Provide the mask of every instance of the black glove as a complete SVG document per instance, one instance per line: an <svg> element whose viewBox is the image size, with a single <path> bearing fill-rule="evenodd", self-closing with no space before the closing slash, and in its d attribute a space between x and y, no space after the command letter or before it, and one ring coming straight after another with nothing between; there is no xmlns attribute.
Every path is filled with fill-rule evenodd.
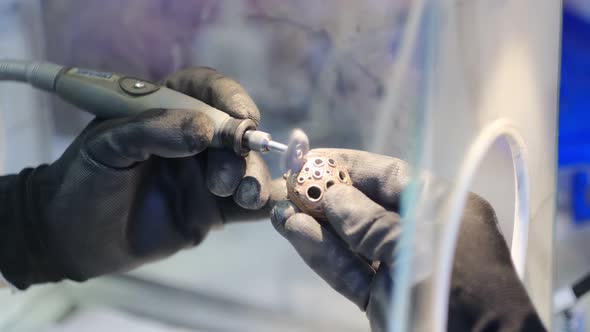
<svg viewBox="0 0 590 332"><path fill-rule="evenodd" d="M297 208L288 201L278 203L273 210L271 218L275 227L295 248L307 264L336 290L353 302L366 312L373 331L386 331L388 314L392 311L388 307L392 292L392 279L389 272L393 262L393 253L400 231L400 218L399 213L400 195L409 178L408 167L402 160L360 151L331 149L319 149L312 152L338 160L347 166L354 186L334 185L326 192L323 203L328 222L322 225L307 214L298 213ZM495 213L489 204L477 195L471 194L465 207L453 268L450 294L448 331L540 331L544 329L514 269L507 246L498 229ZM380 261L380 267L375 271L369 261Z"/></svg>
<svg viewBox="0 0 590 332"><path fill-rule="evenodd" d="M0 178L0 191L2 206L0 210L0 271L10 283L22 289L36 283L68 279L79 281L109 273L125 271L200 243L211 227L233 220L247 209L260 209L270 200L270 177L266 166L258 154L251 152L247 158L236 157L231 151L207 148L212 139L213 127L211 120L203 114L182 110L153 109L135 116L110 120L94 119L55 164L25 170L18 175ZM260 113L252 100L239 84L209 68L198 68L177 73L165 81L167 86L193 96L237 118L249 118L258 123Z"/></svg>

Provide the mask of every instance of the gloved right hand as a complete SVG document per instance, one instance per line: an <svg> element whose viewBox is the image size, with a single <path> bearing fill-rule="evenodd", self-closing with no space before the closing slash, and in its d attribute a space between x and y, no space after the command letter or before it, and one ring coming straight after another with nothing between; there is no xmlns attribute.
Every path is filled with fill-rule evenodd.
<svg viewBox="0 0 590 332"><path fill-rule="evenodd" d="M0 178L0 271L9 282L22 289L36 283L69 279L79 281L105 274L129 270L142 264L171 255L180 249L192 247L200 243L212 227L236 220L248 218L248 210L259 210L271 199L270 174L260 156L253 152L246 158L236 156L230 151L208 148L213 135L213 123L206 115L183 110L153 109L138 115L116 119L95 119L55 163ZM237 83L208 68L198 68L180 72L167 79L166 86L197 98L237 118L249 118L257 122L260 118L257 108L243 88Z"/></svg>
<svg viewBox="0 0 590 332"><path fill-rule="evenodd" d="M367 314L373 331L386 331L393 283L389 268L394 265L393 254L401 230L399 211L401 194L409 179L408 166L402 160L361 151L333 149L317 149L312 153L335 159L347 167L354 186L340 185L331 186L325 193L323 204L327 218L326 224L319 223L309 215L302 213L288 200L277 204L271 214L273 225L295 248L304 261L331 286L354 303ZM448 331L540 331L544 329L513 267L508 248L498 228L496 217L492 207L478 195L470 194L463 215L453 268L449 304ZM381 264L376 271L371 265L372 260Z"/></svg>

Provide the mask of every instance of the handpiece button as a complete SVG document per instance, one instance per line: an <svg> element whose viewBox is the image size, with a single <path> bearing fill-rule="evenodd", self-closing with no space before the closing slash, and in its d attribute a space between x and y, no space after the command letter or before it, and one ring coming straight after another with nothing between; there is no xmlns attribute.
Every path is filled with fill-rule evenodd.
<svg viewBox="0 0 590 332"><path fill-rule="evenodd" d="M120 87L127 93L131 95L138 96L146 95L154 92L158 90L159 86L150 82L143 80L129 77L125 77L119 81Z"/></svg>

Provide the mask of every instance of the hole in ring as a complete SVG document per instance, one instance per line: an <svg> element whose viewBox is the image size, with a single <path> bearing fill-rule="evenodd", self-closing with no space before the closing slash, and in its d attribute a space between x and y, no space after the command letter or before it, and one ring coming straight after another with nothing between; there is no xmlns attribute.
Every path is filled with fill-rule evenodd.
<svg viewBox="0 0 590 332"><path fill-rule="evenodd" d="M307 196L307 197L309 200L314 202L319 200L320 199L322 195L322 191L319 187L314 185L309 187L306 192Z"/></svg>
<svg viewBox="0 0 590 332"><path fill-rule="evenodd" d="M299 177L297 180L299 183L303 183L305 180L303 177Z"/></svg>
<svg viewBox="0 0 590 332"><path fill-rule="evenodd" d="M305 171L309 171L309 167L307 167L306 166Z"/></svg>
<svg viewBox="0 0 590 332"><path fill-rule="evenodd" d="M341 181L345 181L346 179L346 173L343 171L339 171L338 176L339 174L339 178Z"/></svg>
<svg viewBox="0 0 590 332"><path fill-rule="evenodd" d="M321 167L324 163L325 162L321 159L317 158L314 160L314 164L319 167L320 165Z"/></svg>
<svg viewBox="0 0 590 332"><path fill-rule="evenodd" d="M335 160L334 160L330 158L329 160L328 158L328 164L333 167L335 167L336 163Z"/></svg>

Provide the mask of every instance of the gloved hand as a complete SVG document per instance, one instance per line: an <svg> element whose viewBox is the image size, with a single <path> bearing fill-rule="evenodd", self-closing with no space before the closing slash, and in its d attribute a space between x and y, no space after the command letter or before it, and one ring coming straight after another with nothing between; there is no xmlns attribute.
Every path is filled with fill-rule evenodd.
<svg viewBox="0 0 590 332"><path fill-rule="evenodd" d="M393 282L389 271L393 263L393 252L401 230L399 212L400 194L408 182L408 167L402 160L360 151L332 149L319 149L312 152L338 160L347 167L354 186L335 185L325 192L323 203L328 222L321 224L308 215L299 212L292 203L285 201L276 204L271 215L274 227L293 245L305 262L333 288L353 302L368 315L372 331L386 331ZM494 211L487 202L475 194L471 194L465 208L453 267L450 296L448 331L540 331L544 329L512 265L509 250L498 228ZM368 261L380 261L379 267L376 271Z"/></svg>
<svg viewBox="0 0 590 332"><path fill-rule="evenodd" d="M18 175L3 177L0 182L0 193L3 206L0 210L0 270L9 282L22 289L36 283L68 279L80 281L104 274L128 270L148 262L168 256L183 248L199 245L211 227L235 220L237 215L247 218L246 209L260 210L269 201L271 194L269 173L265 164L257 153L250 153L247 158L237 157L230 151L208 148L213 134L212 121L203 114L182 110L153 109L138 115L116 119L94 119L57 161L51 165L25 170ZM166 80L166 86L197 98L237 118L249 118L258 123L260 116L257 107L242 87L234 81L209 68L197 68L179 72Z"/></svg>

